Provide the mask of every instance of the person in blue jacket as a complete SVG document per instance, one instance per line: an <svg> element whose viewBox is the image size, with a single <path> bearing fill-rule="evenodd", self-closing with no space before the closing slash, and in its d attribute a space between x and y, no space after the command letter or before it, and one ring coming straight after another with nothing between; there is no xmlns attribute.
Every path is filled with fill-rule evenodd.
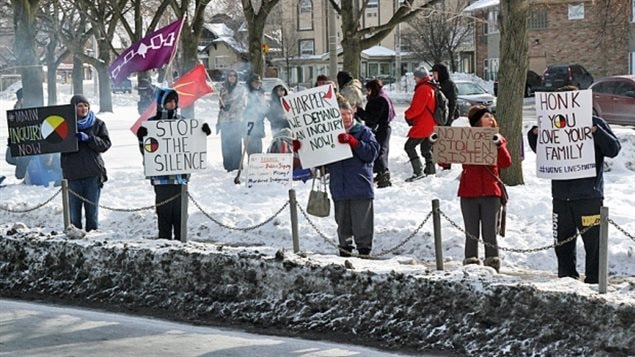
<svg viewBox="0 0 635 357"><path fill-rule="evenodd" d="M551 181L553 205L552 219L554 237L557 242L561 242L588 228L582 237L586 253L584 282L592 284L598 283L599 257L599 226L595 225L599 221L604 195L603 191L604 183L603 177L604 157L615 158L621 149L621 144L604 119L593 115L592 122L592 132L595 149L595 163L596 175L592 177ZM556 246L555 250L558 262L558 276L579 279L579 274L576 268L576 238L574 240L565 244ZM533 126L527 133L528 141L532 151L536 152L536 148L538 136L538 126ZM575 86L566 86L558 90L563 91L577 90Z"/></svg>

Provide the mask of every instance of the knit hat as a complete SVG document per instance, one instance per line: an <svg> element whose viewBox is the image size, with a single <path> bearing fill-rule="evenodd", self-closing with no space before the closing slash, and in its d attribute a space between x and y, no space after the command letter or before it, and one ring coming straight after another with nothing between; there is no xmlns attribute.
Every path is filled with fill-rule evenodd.
<svg viewBox="0 0 635 357"><path fill-rule="evenodd" d="M90 106L90 104L86 97L81 94L76 94L71 98L70 102L73 106L77 106L77 104L81 103L85 103L86 105Z"/></svg>
<svg viewBox="0 0 635 357"><path fill-rule="evenodd" d="M160 110L164 107L165 103L166 103L170 100L175 100L178 108L178 94L175 89L169 88L161 88L158 90L157 97L157 109Z"/></svg>
<svg viewBox="0 0 635 357"><path fill-rule="evenodd" d="M425 67L423 67L416 69L413 73L414 77L419 78L425 78L429 76L429 72L428 71Z"/></svg>
<svg viewBox="0 0 635 357"><path fill-rule="evenodd" d="M480 120L483 116L484 114L489 113L491 114L491 111L488 109L483 107L477 110L470 110L468 113L468 117L470 125L470 126L474 127Z"/></svg>
<svg viewBox="0 0 635 357"><path fill-rule="evenodd" d="M353 110L351 105L347 99L343 96L339 94L337 96L337 100L339 108L351 111Z"/></svg>

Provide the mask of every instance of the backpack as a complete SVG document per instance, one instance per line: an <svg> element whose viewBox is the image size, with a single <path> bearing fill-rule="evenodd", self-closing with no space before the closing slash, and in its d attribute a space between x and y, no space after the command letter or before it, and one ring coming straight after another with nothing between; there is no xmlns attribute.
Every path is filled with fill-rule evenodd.
<svg viewBox="0 0 635 357"><path fill-rule="evenodd" d="M437 125L441 125L443 126L447 124L448 120L448 111L449 113L448 105L448 101L446 97L443 93L438 85L432 84L430 85L434 86L435 106L434 111L430 111Z"/></svg>

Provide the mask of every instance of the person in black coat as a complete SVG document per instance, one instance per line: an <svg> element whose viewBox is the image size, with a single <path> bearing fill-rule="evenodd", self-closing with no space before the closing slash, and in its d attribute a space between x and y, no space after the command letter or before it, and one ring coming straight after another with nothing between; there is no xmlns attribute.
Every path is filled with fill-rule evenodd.
<svg viewBox="0 0 635 357"><path fill-rule="evenodd" d="M448 101L448 115L445 126L451 126L452 122L456 118L455 113L457 109L457 102L458 90L454 82L450 79L450 75L447 66L441 63L438 63L433 66L431 71L435 80L439 85L442 92ZM439 165L445 170L451 169L451 165L448 163L440 163Z"/></svg>
<svg viewBox="0 0 635 357"><path fill-rule="evenodd" d="M267 113L267 119L269 120L272 134L273 137L276 137L282 129L290 128L290 124L286 118L280 99L288 94L286 88L282 85L277 85L272 89L269 106L269 109Z"/></svg>
<svg viewBox="0 0 635 357"><path fill-rule="evenodd" d="M373 132L380 146L379 157L375 160L373 170L376 175L376 180L379 188L392 186L388 164L389 145L391 133L391 129L390 122L395 118L395 111L392 101L387 95L383 89L383 84L381 80L376 79L366 82L366 87L368 94L365 110L359 109L357 114Z"/></svg>

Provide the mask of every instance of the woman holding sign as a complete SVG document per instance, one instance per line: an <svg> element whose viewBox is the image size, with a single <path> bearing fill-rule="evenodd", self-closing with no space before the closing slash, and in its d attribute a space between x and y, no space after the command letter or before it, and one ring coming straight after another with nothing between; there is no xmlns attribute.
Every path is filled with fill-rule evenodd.
<svg viewBox="0 0 635 357"><path fill-rule="evenodd" d="M500 268L500 260L498 256L497 237L497 227L498 213L501 208L501 197L503 193L498 181L499 169L508 167L512 164L511 156L506 147L506 139L497 133L493 138L497 146L497 165L472 165L464 164L458 191L466 234L465 253L464 265L481 263L478 257L478 240L482 232L482 238L485 243L485 257L484 264L493 268L498 272ZM484 105L474 105L468 112L468 119L472 127L497 127L497 122L493 115Z"/></svg>
<svg viewBox="0 0 635 357"><path fill-rule="evenodd" d="M241 133L242 125L242 117L246 104L247 92L245 87L238 84L237 71L231 70L227 74L226 79L221 88L219 95L219 106L220 110L216 126L216 133L221 135L221 145L223 160L223 166L227 172L233 171L239 169L242 149L242 137Z"/></svg>

